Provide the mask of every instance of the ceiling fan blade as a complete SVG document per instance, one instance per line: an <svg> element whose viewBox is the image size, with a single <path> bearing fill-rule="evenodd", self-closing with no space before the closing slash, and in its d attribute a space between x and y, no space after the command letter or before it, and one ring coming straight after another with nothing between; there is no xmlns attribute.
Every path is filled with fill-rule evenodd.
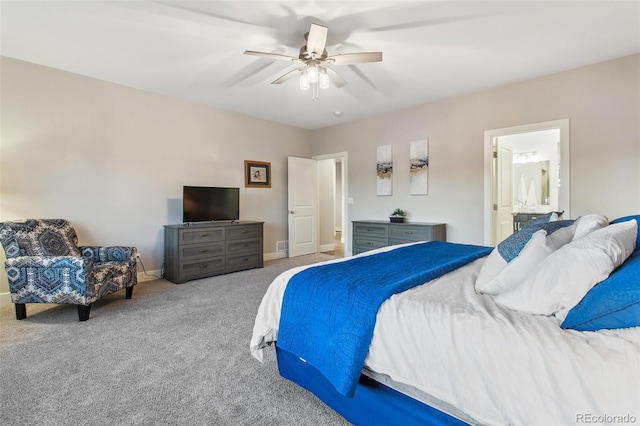
<svg viewBox="0 0 640 426"><path fill-rule="evenodd" d="M325 49L328 31L328 28L317 24L311 24L310 30L308 34L306 47L307 51L310 55L315 53L317 57L321 57Z"/></svg>
<svg viewBox="0 0 640 426"><path fill-rule="evenodd" d="M300 73L303 68L298 68L288 72L275 80L270 84L280 84L286 81L298 73Z"/></svg>
<svg viewBox="0 0 640 426"><path fill-rule="evenodd" d="M252 51L246 50L243 54L257 56L273 59L282 60L297 61L300 59L299 58L291 56L279 54L263 52Z"/></svg>
<svg viewBox="0 0 640 426"><path fill-rule="evenodd" d="M359 53L340 54L328 57L327 61L332 63L336 65L347 65L361 63L378 62L382 61L382 52L361 52Z"/></svg>
<svg viewBox="0 0 640 426"><path fill-rule="evenodd" d="M335 87L340 88L346 85L347 83L346 81L333 70L331 68L325 67L328 76Z"/></svg>

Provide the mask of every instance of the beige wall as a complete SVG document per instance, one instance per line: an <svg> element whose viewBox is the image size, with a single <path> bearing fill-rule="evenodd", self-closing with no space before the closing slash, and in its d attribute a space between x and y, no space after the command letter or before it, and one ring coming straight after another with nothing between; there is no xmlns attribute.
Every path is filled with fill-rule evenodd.
<svg viewBox="0 0 640 426"><path fill-rule="evenodd" d="M312 154L317 155L341 151L349 152L348 195L354 202L349 208L349 222L344 229L350 233L350 221L358 219L373 219L386 220L389 212L398 207L409 211L411 221L446 222L449 241L483 245L484 130L488 130L566 118L570 119L570 178L571 213L573 217L590 213L601 213L611 218L640 212L640 55L628 57L465 96L453 98L374 118L318 130L312 134ZM408 162L409 142L418 139L429 139L429 195L411 197L408 193ZM393 144L394 183L393 196L376 196L376 146Z"/></svg>
<svg viewBox="0 0 640 426"><path fill-rule="evenodd" d="M241 219L265 221L265 255L275 255L276 241L287 240L286 188L287 156L310 157L309 131L169 98L77 75L3 57L1 63L0 203L0 220L64 217L72 222L78 233L81 244L120 244L138 246L146 270L160 270L163 263L163 224L182 223L182 185L191 185L240 187ZM272 188L244 188L244 159L272 162ZM7 292L6 276L2 267L0 293Z"/></svg>
<svg viewBox="0 0 640 426"><path fill-rule="evenodd" d="M410 212L409 221L446 221L449 241L483 244L483 147L485 130L566 118L571 120L571 216L597 212L613 217L640 212L640 55L628 57L360 121L311 132L145 92L7 58L0 58L1 121L0 140L0 221L30 217L66 217L76 226L82 244L136 244L147 270L159 270L163 262L163 224L181 222L182 184L241 187L241 218L265 221L265 253L275 255L275 241L287 240L286 189L286 158L348 152L347 197L353 198L343 232L350 236L351 219L384 219L397 206ZM429 195L408 196L408 160L409 141L429 138ZM395 168L393 196L376 197L375 172L376 145L392 144ZM272 161L273 184L271 189L243 188L243 160ZM6 301L6 275L3 267L0 273L0 302Z"/></svg>

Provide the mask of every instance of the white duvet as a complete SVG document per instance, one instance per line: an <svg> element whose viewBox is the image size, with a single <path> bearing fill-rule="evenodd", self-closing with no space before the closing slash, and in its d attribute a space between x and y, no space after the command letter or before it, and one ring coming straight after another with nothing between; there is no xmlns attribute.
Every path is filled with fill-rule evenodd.
<svg viewBox="0 0 640 426"><path fill-rule="evenodd" d="M561 329L556 317L525 314L504 308L494 303L493 296L476 294L473 284L483 262L483 258L440 278L391 297L380 308L365 367L426 394L432 405L478 424L563 425L606 423L640 423L640 328L586 332ZM276 341L282 297L289 278L306 267L299 267L285 272L275 279L267 291L258 310L251 342L251 353L260 361L265 344ZM348 261L349 258L326 262Z"/></svg>

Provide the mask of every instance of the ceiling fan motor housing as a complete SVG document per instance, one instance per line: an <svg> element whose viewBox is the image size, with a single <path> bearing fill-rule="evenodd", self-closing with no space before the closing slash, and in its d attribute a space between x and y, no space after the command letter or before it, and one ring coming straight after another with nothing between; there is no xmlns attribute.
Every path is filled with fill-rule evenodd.
<svg viewBox="0 0 640 426"><path fill-rule="evenodd" d="M305 62L309 60L313 60L324 61L328 58L328 53L326 49L325 48L321 56L314 58L312 54L308 52L306 44L300 48L299 55L299 59Z"/></svg>

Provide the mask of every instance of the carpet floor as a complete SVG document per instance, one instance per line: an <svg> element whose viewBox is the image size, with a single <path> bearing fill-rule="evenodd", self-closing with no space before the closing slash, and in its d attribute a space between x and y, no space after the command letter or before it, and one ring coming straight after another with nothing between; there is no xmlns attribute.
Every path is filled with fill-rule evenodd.
<svg viewBox="0 0 640 426"><path fill-rule="evenodd" d="M135 287L132 300L125 300L123 290L94 303L89 321L79 323L76 306L70 305L27 304L27 319L17 322L13 305L0 307L0 425L346 425L345 420L307 391L278 375L274 349L265 349L265 362L261 363L251 356L249 346L255 316L260 302L270 282L280 273L290 268L333 258L325 253L267 262L263 268L192 281L178 285L162 280L142 282Z"/></svg>

